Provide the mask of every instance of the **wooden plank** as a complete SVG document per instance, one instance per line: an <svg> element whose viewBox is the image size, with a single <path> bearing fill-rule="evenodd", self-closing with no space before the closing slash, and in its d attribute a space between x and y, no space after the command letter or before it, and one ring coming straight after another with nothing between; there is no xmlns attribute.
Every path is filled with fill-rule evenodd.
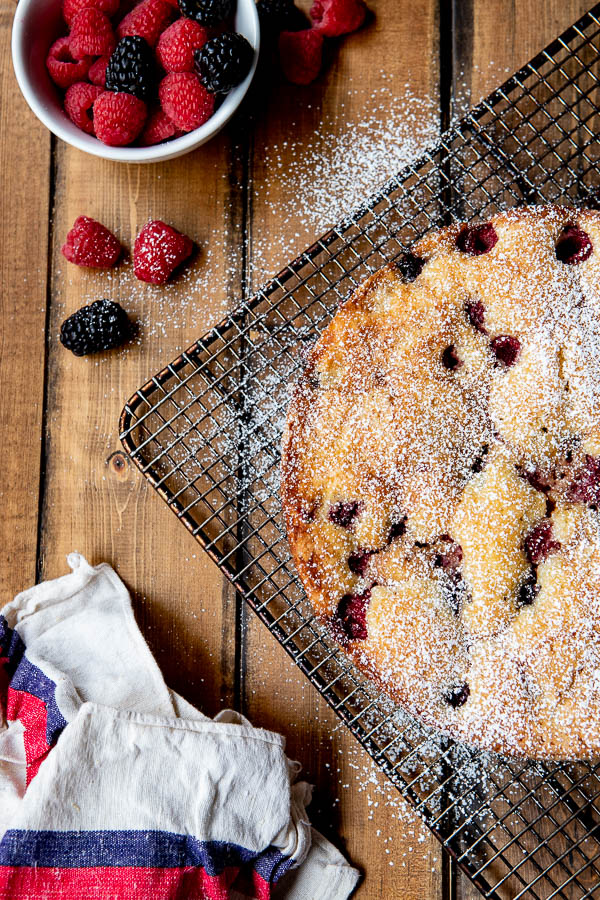
<svg viewBox="0 0 600 900"><path fill-rule="evenodd" d="M254 141L252 195L244 208L244 153L240 138L224 136L191 156L161 166L131 167L107 164L58 145L47 395L47 454L40 565L42 578L63 573L65 553L78 547L94 562L107 558L135 590L134 603L144 631L170 683L209 714L235 701L236 604L218 571L119 450L117 417L126 396L224 313L226 297L237 297L250 273L256 284L300 249L326 224L327 205L317 187L334 192L336 171L343 183L342 200L351 194L351 170L361 134L347 123L389 118L403 96L437 102L437 26L434 2L423 0L401 11L393 0L379 1L374 22L363 32L345 39L317 88L275 88L261 114ZM2 545L6 598L34 579L42 403L50 140L17 93L9 63L8 34L12 10L7 3L2 20L1 111L4 141L0 173L7 210L17 212L2 237L2 274L5 293L0 322L6 350L0 358L5 398L1 418L5 446L19 448L5 460L5 510ZM244 644L244 710L258 723L288 734L290 754L302 760L309 779L318 784L312 817L368 874L357 896L438 900L442 895L442 863L436 843L422 834L404 806L370 770L368 759L345 730L335 731L337 720L262 627L251 619ZM542 17L534 0L455 0L461 13L465 90L472 103L561 30L589 4L548 0ZM165 218L200 241L203 248L188 277L166 291L138 285L127 264L110 276L74 269L58 253L68 227L80 212L97 216L131 246L136 229L150 216ZM141 343L98 359L76 360L56 343L59 324L68 313L101 295L118 299L141 320ZM311 164L311 154L301 154L308 142L315 160L335 158L338 168L314 169L313 190L290 196L295 166ZM241 227L248 211L252 212L252 273L242 272ZM13 175L23 169L22 147L27 147L27 181L20 185ZM475 897L466 880L454 885L462 900Z"/></svg>
<svg viewBox="0 0 600 900"><path fill-rule="evenodd" d="M2 131L2 151L0 155L0 196L2 200L2 227L0 237L0 278L2 285L2 302L0 306L0 333L2 337L0 356L0 382L2 386L2 403L0 407L0 438L3 447L2 502L2 520L0 528L0 570L2 574L2 605L35 580L44 387L47 260L51 182L51 136L29 110L17 86L10 55L10 37L15 5L7 0L2 0L0 22L0 125Z"/></svg>
<svg viewBox="0 0 600 900"><path fill-rule="evenodd" d="M453 44L453 81L451 97L453 115L461 115L501 83L586 11L590 4L585 0L571 0L567 2L548 0L543 4L535 0L453 0L454 35ZM466 876L452 865L449 869L450 895L457 900L476 900L480 895ZM529 866L521 873L524 878L535 877L538 872Z"/></svg>
<svg viewBox="0 0 600 900"><path fill-rule="evenodd" d="M546 0L542 5L536 0L453 0L455 21L453 102L456 114L474 105L556 37L590 8L589 0Z"/></svg>
<svg viewBox="0 0 600 900"><path fill-rule="evenodd" d="M335 44L328 68L315 84L305 88L276 83L266 95L266 108L254 132L251 171L251 282L256 286L298 253L401 166L438 127L438 28L436 4L425 1L409 4L380 0L374 7L376 16L364 29ZM442 870L440 846L424 829L393 788L374 769L366 753L259 622L251 615L247 620L243 650L245 673L243 688L244 711L254 721L287 735L289 756L301 761L306 779L317 786L310 812L312 822L336 843L366 875L355 896L362 898L397 898L403 900L437 900L442 897Z"/></svg>
<svg viewBox="0 0 600 900"><path fill-rule="evenodd" d="M229 298L240 295L239 245L241 196L232 162L235 156L230 137L226 133L192 154L157 166L131 166L101 161L60 144L57 151L47 411L47 476L41 537L42 577L53 577L65 570L64 555L76 547L94 563L104 560L112 563L133 592L136 615L169 684L210 715L233 703L236 692L234 678L236 600L215 566L122 452L118 438L119 414L124 403L136 389L224 315ZM200 246L200 253L184 275L167 287L148 286L134 278L130 258L112 272L94 272L67 264L59 252L68 228L80 213L95 217L115 232L130 251L137 232L148 218L162 218L191 236ZM139 324L139 339L120 351L78 359L60 346L57 337L62 319L84 304L103 296L118 300Z"/></svg>

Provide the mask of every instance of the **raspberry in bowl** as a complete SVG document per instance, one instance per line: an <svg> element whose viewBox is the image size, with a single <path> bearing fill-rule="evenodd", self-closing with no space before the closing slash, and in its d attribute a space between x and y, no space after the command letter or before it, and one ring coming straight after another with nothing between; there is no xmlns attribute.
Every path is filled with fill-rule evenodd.
<svg viewBox="0 0 600 900"><path fill-rule="evenodd" d="M259 22L254 0L179 0L139 0L133 8L115 0L20 0L13 22L12 57L18 84L33 113L56 135L73 146L106 159L136 163L162 161L185 154L209 140L230 120L246 93L257 65L259 46Z"/></svg>

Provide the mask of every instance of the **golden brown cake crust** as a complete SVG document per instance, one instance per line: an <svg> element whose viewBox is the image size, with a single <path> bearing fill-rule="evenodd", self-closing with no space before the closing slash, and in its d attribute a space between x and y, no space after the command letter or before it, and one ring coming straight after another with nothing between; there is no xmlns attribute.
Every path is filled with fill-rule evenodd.
<svg viewBox="0 0 600 900"><path fill-rule="evenodd" d="M398 265L387 266L367 279L337 313L310 352L305 372L293 390L283 442L281 494L290 545L298 572L317 615L359 667L377 681L392 698L431 725L481 748L538 758L590 758L600 753L600 276L600 212L557 207L511 209L478 226L452 226L426 235Z"/></svg>

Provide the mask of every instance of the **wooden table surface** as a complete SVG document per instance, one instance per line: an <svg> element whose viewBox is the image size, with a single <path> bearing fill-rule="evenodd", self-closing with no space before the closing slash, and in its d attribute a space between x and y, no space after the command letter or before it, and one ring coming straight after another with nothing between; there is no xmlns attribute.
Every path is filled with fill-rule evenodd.
<svg viewBox="0 0 600 900"><path fill-rule="evenodd" d="M257 724L286 734L290 756L302 761L306 777L316 785L311 818L365 873L356 897L407 900L466 900L478 896L382 777L372 770L369 759L265 629L240 603L222 575L121 452L117 431L120 409L134 390L316 237L315 227L327 224L326 196L340 187L350 197L353 165L360 185L385 172L385 154L368 154L369 138L391 140L397 125L407 148L389 154L394 162L410 149L413 125L415 140L446 125L449 116L475 103L592 5L585 0L369 0L374 16L366 28L342 41L316 85L304 88L276 82L260 89L230 127L208 145L180 159L152 166L127 166L90 157L54 139L30 112L19 92L10 63L10 34L14 3L2 0L0 72L0 195L2 205L0 342L1 425L4 450L0 552L3 603L32 583L66 572L65 554L77 548L93 563L109 561L131 589L136 616L169 684L210 716L224 706L235 706ZM99 218L131 249L136 232L149 217L166 220L196 239L202 250L187 275L165 290L136 282L128 259L111 274L81 269L66 263L59 252L67 230L80 213ZM140 323L139 339L125 350L78 360L60 346L56 335L65 316L100 296L117 299ZM312 186L308 196L289 197L295 186Z"/></svg>

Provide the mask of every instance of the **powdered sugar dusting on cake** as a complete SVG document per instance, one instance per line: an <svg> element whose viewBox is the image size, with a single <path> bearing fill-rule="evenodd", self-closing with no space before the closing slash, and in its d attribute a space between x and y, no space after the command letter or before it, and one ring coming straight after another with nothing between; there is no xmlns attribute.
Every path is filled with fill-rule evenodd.
<svg viewBox="0 0 600 900"><path fill-rule="evenodd" d="M600 214L550 207L508 211L479 228L457 226L426 236L413 250L426 264L414 280L391 267L372 277L338 313L311 353L290 409L284 449L282 493L293 556L314 607L355 660L395 698L429 722L487 748L536 756L591 755L600 745L599 660L592 637L600 627L597 598L600 593L600 424L596 412L600 381L599 300L594 246L600 251ZM334 506L356 510L351 519L330 515ZM396 521L403 521L403 533L393 532Z"/></svg>

